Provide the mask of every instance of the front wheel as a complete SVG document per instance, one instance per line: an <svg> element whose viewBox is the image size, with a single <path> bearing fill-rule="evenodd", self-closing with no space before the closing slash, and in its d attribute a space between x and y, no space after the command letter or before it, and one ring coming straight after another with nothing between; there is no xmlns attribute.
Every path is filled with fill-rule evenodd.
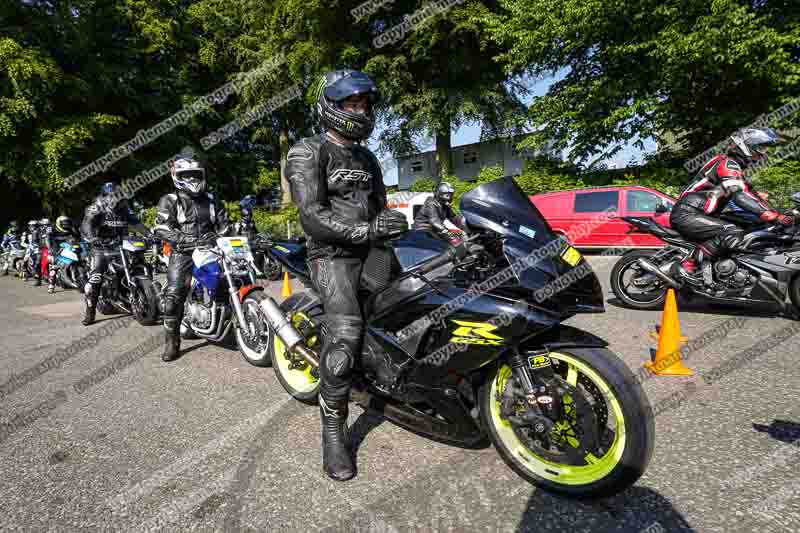
<svg viewBox="0 0 800 533"><path fill-rule="evenodd" d="M610 277L611 288L617 298L628 307L641 310L653 310L663 308L669 288L655 275L643 269L638 263L640 258L652 259L653 252L637 250L624 254L613 267Z"/></svg>
<svg viewBox="0 0 800 533"><path fill-rule="evenodd" d="M269 325L259 303L268 297L260 291L255 291L248 294L242 301L242 312L246 323L236 328L236 339L239 350L246 361L254 366L261 367L270 366L271 362L269 351L270 340Z"/></svg>
<svg viewBox="0 0 800 533"><path fill-rule="evenodd" d="M131 308L133 316L141 325L146 326L154 325L157 321L159 308L159 295L157 289L151 280L147 279L140 279L136 281L131 294Z"/></svg>
<svg viewBox="0 0 800 533"><path fill-rule="evenodd" d="M543 412L528 403L521 386L508 363L500 363L490 374L480 391L480 413L483 424L496 449L508 466L526 480L547 490L579 498L606 497L622 491L634 484L644 472L650 460L654 445L654 416L647 397L629 369L613 352L603 348L574 348L548 354L555 374L550 383L558 394L552 405L561 404L560 412L549 428L533 417Z"/></svg>

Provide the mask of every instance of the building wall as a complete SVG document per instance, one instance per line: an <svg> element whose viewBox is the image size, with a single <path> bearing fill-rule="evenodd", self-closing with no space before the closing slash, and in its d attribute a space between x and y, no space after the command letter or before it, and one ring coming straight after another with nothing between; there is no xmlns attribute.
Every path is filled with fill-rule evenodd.
<svg viewBox="0 0 800 533"><path fill-rule="evenodd" d="M525 161L532 154L522 154L515 152L511 139L499 139L450 148L454 175L463 181L474 181L478 176L482 167L501 165L505 175L517 175L522 173ZM408 190L418 179L437 176L436 155L434 150L417 154L398 157L398 190ZM548 147L548 150L538 151L533 156L548 152L555 157L555 152ZM422 167L418 173L414 171L415 164Z"/></svg>

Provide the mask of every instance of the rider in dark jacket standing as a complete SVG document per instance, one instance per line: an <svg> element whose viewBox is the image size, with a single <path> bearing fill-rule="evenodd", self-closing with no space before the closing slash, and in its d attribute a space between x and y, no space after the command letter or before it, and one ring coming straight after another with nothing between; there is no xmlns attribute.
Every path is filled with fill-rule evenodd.
<svg viewBox="0 0 800 533"><path fill-rule="evenodd" d="M463 217L457 215L452 208L452 203L455 190L449 182L441 182L437 187L433 197L428 198L414 219L413 229L427 231L435 236L448 241L455 246L460 242L460 238L446 227L444 222L448 220L461 229L465 231L465 225Z"/></svg>
<svg viewBox="0 0 800 533"><path fill-rule="evenodd" d="M350 453L349 439L345 434L352 369L362 350L363 322L357 295L363 263L374 243L402 234L409 227L402 213L386 208L386 194L381 168L375 155L358 143L369 138L375 124L373 108L378 98L376 85L363 73L348 69L327 73L319 83L317 110L326 133L302 140L289 149L285 170L293 200L298 205L301 224L307 236L308 258L312 280L320 295L328 318L325 341L321 352L319 400L322 424L323 469L330 478L342 481L352 478L356 472Z"/></svg>
<svg viewBox="0 0 800 533"><path fill-rule="evenodd" d="M699 257L685 260L678 271L684 276L691 277L697 268L696 258L710 266L713 259L741 245L744 232L734 224L723 221L718 216L730 201L734 200L739 207L754 214L762 221L791 225L795 223L793 216L783 215L771 208L755 191L750 180L745 174L745 169L766 156L767 147L781 142L782 138L771 128L748 128L738 132L731 137L727 154L714 157L701 168L692 184L681 194L670 215L670 226L688 239L698 243Z"/></svg>
<svg viewBox="0 0 800 533"><path fill-rule="evenodd" d="M203 244L213 244L216 237L225 235L230 229L228 218L224 205L211 193L206 191L205 169L194 159L188 157L176 160L171 169L171 175L177 192L162 196L158 204L154 231L157 237L169 243L172 248L169 262L163 308L165 335L165 348L162 358L163 362L177 359L180 349L180 326L183 316L185 300L190 287L192 272L192 253L197 246Z"/></svg>
<svg viewBox="0 0 800 533"><path fill-rule="evenodd" d="M82 323L87 326L95 322L96 305L99 298L103 275L108 267L109 261L120 253L119 248L123 239L127 236L130 228L146 237L150 235L149 231L137 218L130 207L121 188L112 181L102 185L101 193L92 204L87 207L81 227L81 233L91 246L89 279L84 292L84 308Z"/></svg>

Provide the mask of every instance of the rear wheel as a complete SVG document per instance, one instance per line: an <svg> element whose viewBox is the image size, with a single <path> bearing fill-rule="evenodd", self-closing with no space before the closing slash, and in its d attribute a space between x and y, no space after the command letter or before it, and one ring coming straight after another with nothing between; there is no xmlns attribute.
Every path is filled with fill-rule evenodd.
<svg viewBox="0 0 800 533"><path fill-rule="evenodd" d="M247 362L254 366L261 367L267 367L271 365L270 348L270 329L266 318L260 306L260 302L268 297L261 291L253 291L242 300L242 311L244 315L245 323L236 329L236 339L239 350Z"/></svg>
<svg viewBox="0 0 800 533"><path fill-rule="evenodd" d="M482 422L498 452L509 467L526 480L545 489L577 497L606 497L622 491L634 484L644 472L652 455L654 443L654 418L649 402L629 369L615 354L604 348L574 348L548 354L555 372L553 383L563 407L562 412L549 430L536 421L526 423L523 415L542 412L528 404L521 386L507 363L501 363L489 376L480 391L480 409Z"/></svg>
<svg viewBox="0 0 800 533"><path fill-rule="evenodd" d="M611 286L615 296L627 306L635 309L650 310L663 308L668 288L657 276L644 270L637 262L642 258L651 259L656 252L636 250L624 254L613 267L610 277Z"/></svg>
<svg viewBox="0 0 800 533"><path fill-rule="evenodd" d="M272 366L280 383L287 392L297 400L310 405L316 405L320 384L318 368L314 368L300 356L289 353L281 340L270 327L269 332ZM321 305L314 306L304 312L296 311L292 312L294 308L299 306L304 293L298 293L286 299L280 306L283 311L292 313L292 323L304 336L308 347L318 351L322 344L322 337L324 333L322 327L325 321L325 315Z"/></svg>

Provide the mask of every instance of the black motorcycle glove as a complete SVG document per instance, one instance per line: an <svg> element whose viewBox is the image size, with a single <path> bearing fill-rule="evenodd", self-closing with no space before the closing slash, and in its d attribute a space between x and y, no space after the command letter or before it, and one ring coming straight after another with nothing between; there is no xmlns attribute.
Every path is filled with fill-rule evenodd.
<svg viewBox="0 0 800 533"><path fill-rule="evenodd" d="M391 209L384 209L369 223L369 239L372 241L385 240L402 234L408 231L409 227L406 217L398 211Z"/></svg>

